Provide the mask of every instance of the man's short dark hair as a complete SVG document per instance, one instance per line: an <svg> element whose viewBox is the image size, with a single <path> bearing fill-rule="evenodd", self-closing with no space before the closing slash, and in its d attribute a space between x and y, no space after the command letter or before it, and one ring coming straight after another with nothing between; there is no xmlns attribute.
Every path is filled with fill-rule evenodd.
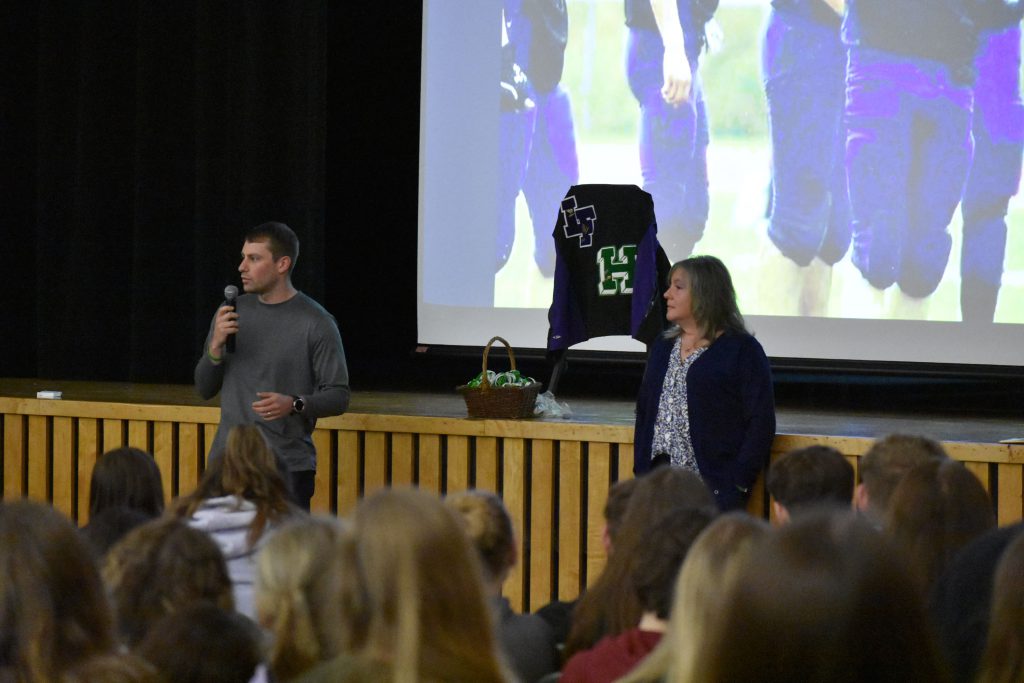
<svg viewBox="0 0 1024 683"><path fill-rule="evenodd" d="M815 445L786 453L770 465L766 479L767 490L775 500L791 513L797 509L814 505L832 504L849 507L851 503L854 487L854 468L839 451L829 446Z"/></svg>
<svg viewBox="0 0 1024 683"><path fill-rule="evenodd" d="M293 270L299 254L299 241L293 230L287 224L272 221L261 224L249 230L244 237L246 242L266 242L275 262L285 255L291 258L291 270Z"/></svg>

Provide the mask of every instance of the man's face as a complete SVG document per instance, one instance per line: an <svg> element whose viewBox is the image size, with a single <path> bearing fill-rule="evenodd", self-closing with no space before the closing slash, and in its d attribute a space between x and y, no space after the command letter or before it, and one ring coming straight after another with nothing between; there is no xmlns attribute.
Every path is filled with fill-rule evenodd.
<svg viewBox="0 0 1024 683"><path fill-rule="evenodd" d="M244 291L248 293L263 294L273 290L285 276L287 272L287 256L275 261L269 248L267 242L247 242L243 245L241 262L238 269L241 276Z"/></svg>

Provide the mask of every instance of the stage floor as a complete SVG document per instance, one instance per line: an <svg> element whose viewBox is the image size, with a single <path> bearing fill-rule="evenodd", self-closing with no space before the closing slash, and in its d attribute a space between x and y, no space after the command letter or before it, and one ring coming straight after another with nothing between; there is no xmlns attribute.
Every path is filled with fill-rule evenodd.
<svg viewBox="0 0 1024 683"><path fill-rule="evenodd" d="M794 408L777 406L777 434L864 438L875 438L892 433L920 434L944 442L997 443L1007 439L1024 437L1024 419L973 416L950 413L911 413ZM165 385L7 378L0 380L0 396L34 399L38 390L62 390L64 400L162 405L217 406L217 400L203 401L190 385ZM466 415L463 399L456 392L362 391L355 389L348 413L460 418ZM621 426L633 424L633 402L598 398L556 397L569 405L573 415L567 418L539 418L544 421Z"/></svg>

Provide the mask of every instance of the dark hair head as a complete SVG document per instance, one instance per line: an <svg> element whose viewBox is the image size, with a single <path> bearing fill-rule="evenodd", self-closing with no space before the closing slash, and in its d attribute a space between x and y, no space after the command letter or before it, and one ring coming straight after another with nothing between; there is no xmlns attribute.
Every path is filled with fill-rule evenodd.
<svg viewBox="0 0 1024 683"><path fill-rule="evenodd" d="M632 583L642 610L646 612L654 612L660 619L668 619L671 610L674 586L681 567L693 543L703 530L715 519L716 513L711 508L685 509L671 511L649 526L639 547L633 572Z"/></svg>
<svg viewBox="0 0 1024 683"><path fill-rule="evenodd" d="M995 514L988 494L977 477L958 461L948 459L926 462L912 469L901 479L889 502L886 529L896 543L906 549L919 578L928 586L933 583L952 558L964 545L996 525Z"/></svg>
<svg viewBox="0 0 1024 683"><path fill-rule="evenodd" d="M613 543L637 482L637 478L631 478L618 481L610 487L603 511L609 537Z"/></svg>
<svg viewBox="0 0 1024 683"><path fill-rule="evenodd" d="M247 232L244 238L246 242L266 242L275 262L286 255L292 260L289 272L293 271L299 255L299 241L293 230L284 223L276 222L266 222L251 229Z"/></svg>
<svg viewBox="0 0 1024 683"><path fill-rule="evenodd" d="M746 331L745 323L738 307L736 294L730 274L723 262L715 256L699 255L687 258L674 264L669 272L669 282L678 269L685 270L689 278L692 311L695 322L702 328L709 339L713 339L718 332L742 333Z"/></svg>
<svg viewBox="0 0 1024 683"><path fill-rule="evenodd" d="M112 653L114 644L112 615L91 553L75 527L67 518L46 505L26 500L0 502L0 668L13 672L15 680L36 683L58 680L65 671L95 656Z"/></svg>
<svg viewBox="0 0 1024 683"><path fill-rule="evenodd" d="M125 507L139 511L151 518L159 516L164 511L164 497L161 473L152 455L137 448L123 447L104 452L97 460L92 472L90 487L90 519L109 507Z"/></svg>
<svg viewBox="0 0 1024 683"><path fill-rule="evenodd" d="M879 515L884 517L889 504L889 498L904 475L914 467L930 460L943 460L949 457L939 443L926 437L914 435L893 434L876 441L860 460L858 471L860 479L867 491L871 508Z"/></svg>
<svg viewBox="0 0 1024 683"><path fill-rule="evenodd" d="M512 521L500 497L488 491L474 489L450 494L445 498L445 504L457 514L479 555L489 579L499 581L515 562L515 543Z"/></svg>
<svg viewBox="0 0 1024 683"><path fill-rule="evenodd" d="M995 571L991 604L991 614L985 648L979 667L978 683L992 683L1024 680L1024 534L1017 533L1004 550Z"/></svg>
<svg viewBox="0 0 1024 683"><path fill-rule="evenodd" d="M156 667L163 680L179 683L249 683L262 660L261 633L254 623L238 613L227 611L211 603L199 602L162 617L149 631L136 652Z"/></svg>
<svg viewBox="0 0 1024 683"><path fill-rule="evenodd" d="M906 568L903 556L866 522L848 511L816 510L799 517L790 524L760 538L742 566L696 668L696 680L769 683L787 681L826 682L946 680L924 608L923 598Z"/></svg>
<svg viewBox="0 0 1024 683"><path fill-rule="evenodd" d="M102 559L113 545L117 543L123 536L136 527L149 521L152 517L136 509L124 507L110 507L103 510L98 514L90 518L89 523L81 529L81 533L88 543L97 559Z"/></svg>
<svg viewBox="0 0 1024 683"><path fill-rule="evenodd" d="M122 636L129 646L138 645L156 621L165 615L199 601L213 602L225 609L234 609L232 586L224 558L218 546L206 533L192 528L176 517L164 517L147 523L131 531L109 551L102 569L102 576L112 600Z"/></svg>
<svg viewBox="0 0 1024 683"><path fill-rule="evenodd" d="M854 468L839 451L827 446L815 445L786 453L770 465L766 479L767 491L792 514L800 508L814 505L831 504L849 507L852 500L854 485Z"/></svg>

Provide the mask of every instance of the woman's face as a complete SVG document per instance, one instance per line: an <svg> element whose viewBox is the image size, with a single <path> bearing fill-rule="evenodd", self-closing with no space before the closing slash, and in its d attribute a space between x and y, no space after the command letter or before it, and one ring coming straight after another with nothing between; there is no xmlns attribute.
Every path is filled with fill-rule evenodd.
<svg viewBox="0 0 1024 683"><path fill-rule="evenodd" d="M687 327L686 323L693 323L692 305L689 275L684 268L678 268L671 273L670 283L663 296L666 301L666 319L670 322L681 327Z"/></svg>

